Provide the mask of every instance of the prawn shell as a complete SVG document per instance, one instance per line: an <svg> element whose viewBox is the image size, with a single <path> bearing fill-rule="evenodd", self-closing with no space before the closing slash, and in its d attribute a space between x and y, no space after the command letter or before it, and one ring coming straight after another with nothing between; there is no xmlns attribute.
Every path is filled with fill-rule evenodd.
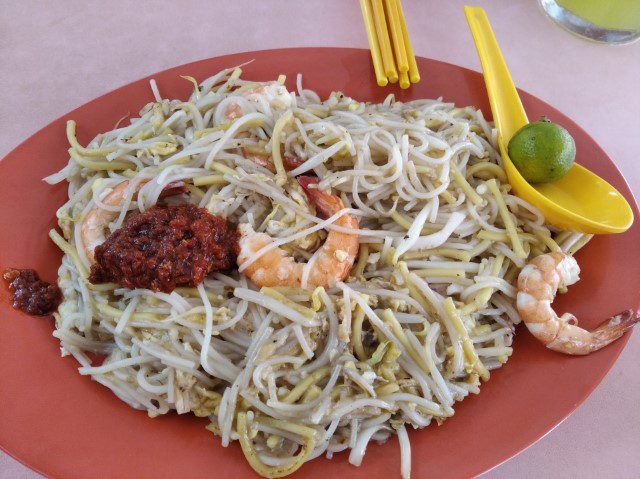
<svg viewBox="0 0 640 479"><path fill-rule="evenodd" d="M543 278L543 274L534 264L527 264L522 270L518 278L518 290L528 294L538 300L553 300L555 293L555 289Z"/></svg>
<svg viewBox="0 0 640 479"><path fill-rule="evenodd" d="M244 273L260 286L296 286L300 281L300 276L296 268L295 263L292 258L287 256L283 249L278 248L274 248L263 255L259 260L248 265L244 271ZM255 252L272 243L273 239L266 234L254 232L248 225L240 225L240 229L241 238L239 242L240 250L237 260L238 265L242 265L249 259L250 253Z"/></svg>
<svg viewBox="0 0 640 479"><path fill-rule="evenodd" d="M599 349L617 338L610 339L604 344L594 347L592 333L584 329L574 325L566 323L559 323L563 325L554 340L547 343L547 348L563 353L573 355L582 355L587 354L594 350Z"/></svg>
<svg viewBox="0 0 640 479"><path fill-rule="evenodd" d="M544 322L540 322L536 323L531 322L525 323L530 333L537 339L543 343L547 345L551 344L557 337L561 329L561 323L554 321L548 321Z"/></svg>
<svg viewBox="0 0 640 479"><path fill-rule="evenodd" d="M556 293L558 287L561 281L560 275L558 274L557 267L564 259L565 255L561 253L551 253L553 254L539 256L533 259L530 264L538 270L541 276L541 282L550 287L552 291L550 299L553 299Z"/></svg>

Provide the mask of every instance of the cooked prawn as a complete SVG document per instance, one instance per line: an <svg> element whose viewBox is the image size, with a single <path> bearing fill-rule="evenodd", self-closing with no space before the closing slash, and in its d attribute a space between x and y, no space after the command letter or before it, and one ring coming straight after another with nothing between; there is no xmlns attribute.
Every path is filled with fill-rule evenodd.
<svg viewBox="0 0 640 479"><path fill-rule="evenodd" d="M259 85L253 88L244 91L240 93L241 97L255 103L266 102L273 108L281 109L288 108L292 103L290 94L284 86L276 82L272 82L265 85ZM242 116L243 112L242 108L237 102L231 102L228 106L225 112L225 116L232 121Z"/></svg>
<svg viewBox="0 0 640 479"><path fill-rule="evenodd" d="M243 224L238 227L241 235L240 250L237 261L240 267L246 264L244 272L257 286L279 286L302 287L306 267L308 274L305 287L314 288L318 286L329 287L346 278L351 270L359 248L359 239L357 234L346 233L330 230L323 245L314 255L312 265L296 261L281 248L272 248L249 264L251 257L260 250L274 241L269 235L255 232L250 225ZM312 186L317 184L317 178L303 176L298 178L298 182L321 214L328 217L344 209L344 204L338 196L324 192ZM336 226L353 229L358 229L358 222L356 218L345 213L334 222Z"/></svg>
<svg viewBox="0 0 640 479"><path fill-rule="evenodd" d="M550 305L559 289L578 282L580 269L574 257L561 253L549 253L535 258L521 270L518 280L517 308L523 321L530 332L550 349L570 355L585 355L602 348L619 338L638 321L640 317L632 310L627 310L608 319L591 332L577 326L577 318L568 312L559 318Z"/></svg>
<svg viewBox="0 0 640 479"><path fill-rule="evenodd" d="M252 153L243 148L242 149L242 153L244 157L258 165L267 169L273 173L277 173L271 155L265 154ZM304 163L304 161L297 157L287 156L282 157L284 167L286 171L290 171L298 167Z"/></svg>
<svg viewBox="0 0 640 479"><path fill-rule="evenodd" d="M103 243L106 239L105 231L109 223L115 220L118 216L120 212L107 210L94 205L85 216L81 225L81 239L87 257L90 263L94 263L94 251L97 246ZM129 181L125 180L114 187L111 192L102 199L102 203L108 206L119 206L123 202L129 185ZM160 196L163 197L182 193L186 191L183 182L175 182L168 184ZM138 183L134 191L134 197L146 182L146 180Z"/></svg>
<svg viewBox="0 0 640 479"><path fill-rule="evenodd" d="M289 93L286 88L278 83L274 82L266 85L260 85L244 91L239 95L243 98L258 103L265 101L272 107L279 109L283 109L291 106L291 98ZM251 153L245 148L241 148L242 154L245 158L267 169L273 173L277 172L276 171L270 154ZM226 107L225 115L228 120L232 121L242 116L244 112L241 106L237 102L232 102ZM292 170L301 165L304 161L296 157L282 156L284 166L287 171ZM238 134L239 138L249 136L245 133Z"/></svg>

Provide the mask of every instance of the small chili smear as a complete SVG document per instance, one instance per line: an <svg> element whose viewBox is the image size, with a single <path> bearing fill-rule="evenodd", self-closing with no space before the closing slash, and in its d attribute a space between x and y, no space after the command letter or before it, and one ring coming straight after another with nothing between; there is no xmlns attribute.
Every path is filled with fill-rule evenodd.
<svg viewBox="0 0 640 479"><path fill-rule="evenodd" d="M32 315L40 316L49 315L56 311L62 300L62 294L58 286L47 282L40 279L36 271L32 269L15 269L11 268L4 271L3 278L7 282L9 290L12 295L13 307Z"/></svg>

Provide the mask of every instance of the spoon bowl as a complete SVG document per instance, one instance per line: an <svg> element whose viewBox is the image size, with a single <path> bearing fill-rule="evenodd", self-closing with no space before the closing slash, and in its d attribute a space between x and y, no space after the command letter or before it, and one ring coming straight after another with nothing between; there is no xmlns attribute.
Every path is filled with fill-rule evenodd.
<svg viewBox="0 0 640 479"><path fill-rule="evenodd" d="M542 211L547 223L564 230L593 234L608 233L620 233L625 231L633 224L633 213L629 204L617 190L602 178L576 163L572 167L565 176L551 183L531 184L524 179L508 156L507 147L509 140L520 128L529 122L484 10L480 7L472 7L464 6L465 12L481 63L492 112L498 132L499 147L509 181L515 194Z"/></svg>

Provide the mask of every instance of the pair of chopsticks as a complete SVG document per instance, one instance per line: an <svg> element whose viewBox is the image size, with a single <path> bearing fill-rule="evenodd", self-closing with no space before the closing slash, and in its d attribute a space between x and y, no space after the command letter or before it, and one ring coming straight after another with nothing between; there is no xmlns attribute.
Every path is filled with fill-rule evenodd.
<svg viewBox="0 0 640 479"><path fill-rule="evenodd" d="M362 12L378 86L386 86L389 82L394 83L399 82L400 87L404 89L408 88L410 84L419 82L420 78L416 61L411 44L400 0L360 0Z"/></svg>

